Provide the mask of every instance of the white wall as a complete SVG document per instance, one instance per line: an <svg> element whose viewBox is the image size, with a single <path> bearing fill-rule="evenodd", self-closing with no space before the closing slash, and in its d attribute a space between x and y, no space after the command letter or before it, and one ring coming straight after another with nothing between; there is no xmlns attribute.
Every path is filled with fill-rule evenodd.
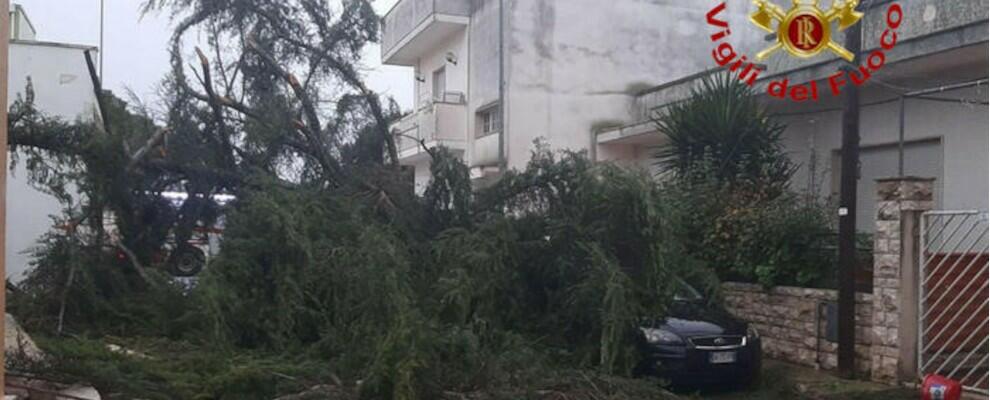
<svg viewBox="0 0 990 400"><path fill-rule="evenodd" d="M415 170L414 175L414 190L417 195L423 195L432 178L430 172L430 162L428 158L418 163L413 165Z"/></svg>
<svg viewBox="0 0 990 400"><path fill-rule="evenodd" d="M990 123L986 106L910 99L907 103L905 117L905 140L909 143L906 147L905 174L936 178L936 209L957 210L987 210L990 174L988 163L988 127ZM818 194L825 198L835 195L839 172L835 154L841 147L841 113L837 111L784 117L781 121L788 125L784 138L785 146L792 159L801 165L793 181L793 188L804 191L813 179ZM899 104L893 103L864 107L861 114L862 167L860 173L857 223L859 230L871 232L875 202L874 179L897 176L897 146L899 135ZM939 97L987 99L987 87L940 93ZM866 93L864 103L890 97L873 90ZM813 178L811 169L813 153L816 159ZM787 108L777 108L781 112L788 112Z"/></svg>
<svg viewBox="0 0 990 400"><path fill-rule="evenodd" d="M434 72L443 66L445 70L445 82L446 92L458 92L468 96L468 69L469 61L467 29L455 33L421 57L415 67L416 75L423 78L424 82L416 81L414 111L440 113L441 110L423 109L422 107L429 104L438 96L433 93L434 83ZM433 132L434 138L456 139L466 141L469 132L466 118L455 115L457 111L465 113L464 105L457 109L439 114L452 117L426 125L421 122L428 118L434 118L434 114L420 119L420 129L435 129L443 131ZM419 161L412 165L414 169L415 188L416 194L422 194L425 190L430 181L429 160ZM457 63L448 62L447 53L453 53Z"/></svg>
<svg viewBox="0 0 990 400"><path fill-rule="evenodd" d="M36 37L36 32L32 24L21 6L16 4L12 4L10 12L10 18L11 26L10 38L22 40L34 40Z"/></svg>
<svg viewBox="0 0 990 400"><path fill-rule="evenodd" d="M424 83L417 81L416 90L416 108L422 106L424 101L429 101L436 96L432 93L433 87L433 72L442 67L445 69L446 79L446 92L459 92L466 95L468 90L467 83L468 57L467 48L466 29L453 35L419 60L416 70L418 75L425 79ZM449 51L456 57L457 64L449 63L446 56Z"/></svg>
<svg viewBox="0 0 990 400"><path fill-rule="evenodd" d="M89 118L94 110L96 102L84 56L85 47L26 41L15 41L10 44L8 97L12 102L18 94L23 94L29 76L33 82L36 104L48 114L71 120L81 117ZM95 61L99 56L94 47L92 55Z"/></svg>
<svg viewBox="0 0 990 400"><path fill-rule="evenodd" d="M94 116L96 100L81 47L17 41L10 44L8 98L11 103L19 96L23 97L29 76L34 88L36 106L44 113L67 120L88 119ZM59 214L60 206L54 198L29 186L27 182L27 172L22 161L13 173L8 170L7 192L6 263L7 277L16 282L20 280L28 265L29 257L24 252L34 246L37 239L51 227L50 215Z"/></svg>
<svg viewBox="0 0 990 400"><path fill-rule="evenodd" d="M592 129L635 121L638 116L633 102L640 91L658 84L687 76L712 67L710 35L716 31L706 25L705 15L718 1L515 0L506 2L512 4L507 41L508 63L507 77L508 163L511 168L521 168L529 160L533 139L543 136L554 149L588 150L593 142ZM745 22L748 1L734 1L721 17L730 19L733 27ZM606 159L622 155L601 154Z"/></svg>
<svg viewBox="0 0 990 400"><path fill-rule="evenodd" d="M499 75L501 58L499 54L499 0L472 0L472 14L468 37L468 82L469 92L467 108L467 149L465 159L472 168L482 162L488 166L497 161L498 156L497 136L475 138L479 127L478 112L496 103L499 99ZM508 5L510 1L502 0Z"/></svg>

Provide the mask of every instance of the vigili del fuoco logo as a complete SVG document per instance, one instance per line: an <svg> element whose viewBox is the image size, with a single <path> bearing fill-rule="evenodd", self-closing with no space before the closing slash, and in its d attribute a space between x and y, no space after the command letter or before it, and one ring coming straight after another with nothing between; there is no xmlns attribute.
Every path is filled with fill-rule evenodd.
<svg viewBox="0 0 990 400"><path fill-rule="evenodd" d="M859 0L835 0L830 8L820 8L817 0L793 0L790 9L785 9L769 0L753 0L756 9L750 16L749 21L757 27L776 36L774 43L754 56L756 61L762 61L783 53L801 59L807 59L827 51L849 62L855 62L856 56L835 39L835 33L844 31L860 22L865 13L856 10L859 5ZM897 43L897 30L903 21L903 9L896 1L887 7L885 15L886 28L879 37L877 49L860 57L860 64L848 69L839 69L827 79L827 88L820 89L817 80L804 84L792 84L787 77L773 80L766 87L769 96L783 99L787 98L799 102L818 100L824 91L828 91L834 96L840 95L844 86L850 84L861 86L886 64L886 55ZM707 24L719 30L709 37L715 45L712 56L717 65L726 68L749 86L754 86L762 71L745 55L738 54L729 40L732 34L729 24L721 15L727 8L726 2L722 2L706 13Z"/></svg>

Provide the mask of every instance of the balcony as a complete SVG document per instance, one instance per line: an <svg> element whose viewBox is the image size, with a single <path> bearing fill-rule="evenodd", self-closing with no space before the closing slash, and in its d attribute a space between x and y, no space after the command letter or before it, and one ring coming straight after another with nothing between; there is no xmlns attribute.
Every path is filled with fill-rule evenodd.
<svg viewBox="0 0 990 400"><path fill-rule="evenodd" d="M413 66L421 55L450 35L468 26L471 7L470 0L401 0L384 16L382 24L382 58L383 64Z"/></svg>
<svg viewBox="0 0 990 400"><path fill-rule="evenodd" d="M474 142L474 151L471 167L487 167L499 165L500 157L499 147L500 143L499 137L502 133L496 133L476 138Z"/></svg>
<svg viewBox="0 0 990 400"><path fill-rule="evenodd" d="M415 112L409 114L394 124L391 130L396 136L396 141L400 162L405 165L414 164L430 157L423 148L422 143L428 148L433 148L442 145L457 153L461 153L465 150L467 134L467 113L463 93L448 92L428 103Z"/></svg>

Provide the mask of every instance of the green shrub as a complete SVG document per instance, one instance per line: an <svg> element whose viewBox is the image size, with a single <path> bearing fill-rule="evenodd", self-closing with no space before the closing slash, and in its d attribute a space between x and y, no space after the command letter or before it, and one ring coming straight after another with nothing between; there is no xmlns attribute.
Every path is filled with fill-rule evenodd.
<svg viewBox="0 0 990 400"><path fill-rule="evenodd" d="M790 179L796 168L784 151L781 139L785 126L773 119L751 88L727 74L720 73L703 79L686 100L672 105L654 117L658 130L670 140L656 152L657 163L666 173L665 200L679 209L684 218L675 237L681 240L686 251L717 272L721 279L754 282L767 286L782 285L819 286L830 280L835 258L825 250L830 247L831 234L830 219L822 206L790 190Z"/></svg>
<svg viewBox="0 0 990 400"><path fill-rule="evenodd" d="M680 207L686 220L677 236L685 241L686 251L714 270L722 280L753 282L769 287L780 285L818 287L828 285L832 278L834 267L834 237L828 212L824 206L804 196L789 191L773 194L776 190L751 184L742 185L725 183L711 176L704 177L705 165L699 163L692 179L678 179L666 184L667 201Z"/></svg>

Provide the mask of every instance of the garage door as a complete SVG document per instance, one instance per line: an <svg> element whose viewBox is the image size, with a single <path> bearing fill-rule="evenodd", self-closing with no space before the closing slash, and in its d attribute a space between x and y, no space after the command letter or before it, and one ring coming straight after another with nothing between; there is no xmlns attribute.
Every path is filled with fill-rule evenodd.
<svg viewBox="0 0 990 400"><path fill-rule="evenodd" d="M876 210L875 187L875 179L899 176L898 170L899 148L897 143L876 146L865 146L861 149L859 178L857 188L857 231L871 233L875 230L875 214ZM905 175L932 178L936 178L935 185L936 189L935 198L937 204L942 197L941 188L944 174L943 169L942 145L939 139L925 140L905 143ZM841 155L836 149L833 153L832 167L832 189L834 198L838 199L841 170Z"/></svg>

